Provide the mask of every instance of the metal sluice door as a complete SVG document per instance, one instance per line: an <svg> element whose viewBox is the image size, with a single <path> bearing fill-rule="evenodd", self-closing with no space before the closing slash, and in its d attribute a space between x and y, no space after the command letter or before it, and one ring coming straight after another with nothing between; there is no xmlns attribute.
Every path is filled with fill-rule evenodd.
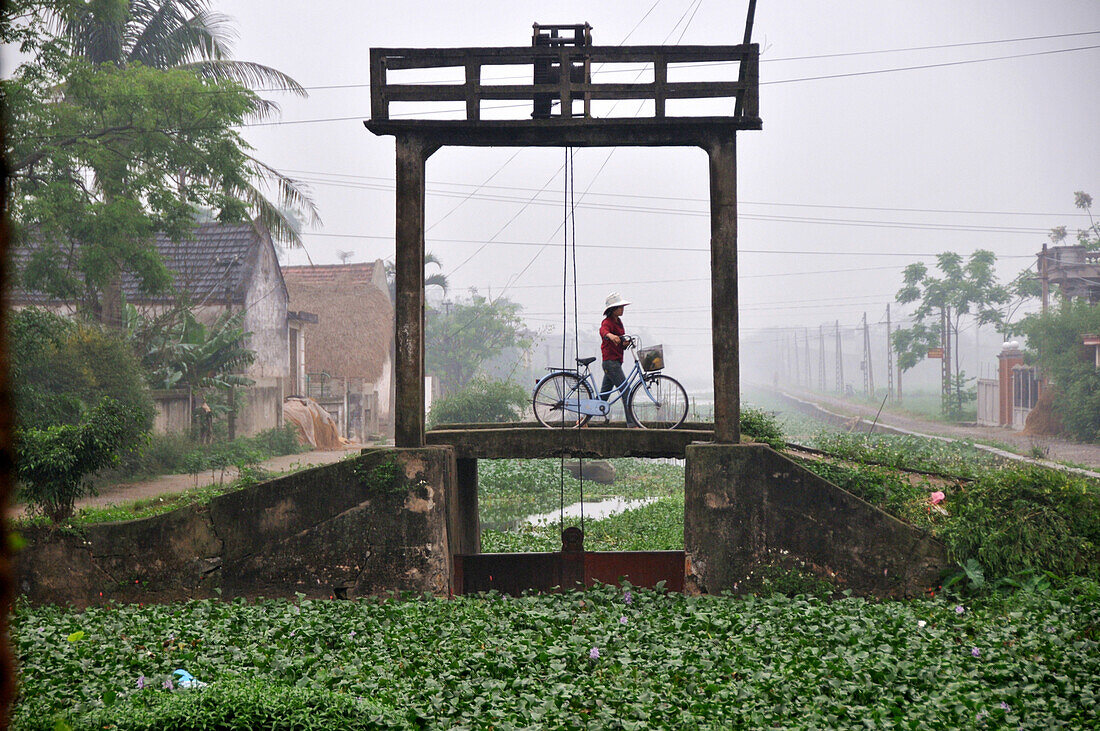
<svg viewBox="0 0 1100 731"><path fill-rule="evenodd" d="M546 553L490 553L454 556L454 594L468 594L493 590L517 597L525 591L547 592L579 586L591 586L597 583L618 584L625 580L637 587L654 588L663 580L665 590L683 592L685 552L680 551L594 552L565 551Z"/></svg>

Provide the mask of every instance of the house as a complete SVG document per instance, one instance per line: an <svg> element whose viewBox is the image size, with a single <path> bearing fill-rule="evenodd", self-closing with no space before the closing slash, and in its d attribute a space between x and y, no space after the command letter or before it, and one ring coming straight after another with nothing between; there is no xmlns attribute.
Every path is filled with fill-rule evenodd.
<svg viewBox="0 0 1100 731"><path fill-rule="evenodd" d="M392 427L394 313L382 260L369 263L283 267L283 274L289 294L291 308L317 313L319 320L311 329L303 352L309 371L300 385L300 393L315 399L333 415L346 438L363 441L373 434L391 431Z"/></svg>
<svg viewBox="0 0 1100 731"><path fill-rule="evenodd" d="M1076 245L1048 247L1044 245L1038 256L1039 279L1048 285L1056 285L1066 299L1085 299L1091 304L1100 303L1100 251L1088 250L1084 245Z"/></svg>
<svg viewBox="0 0 1100 731"><path fill-rule="evenodd" d="M282 401L295 373L304 372L302 327L317 318L288 308L288 293L269 232L257 222L230 224L214 222L197 225L188 239L176 242L159 233L154 243L174 281L172 291L153 295L142 293L135 278L124 274L122 284L126 301L151 317L181 302L189 303L196 318L209 326L224 312L244 310L243 330L249 334L244 345L255 352L255 361L245 372L256 384L235 394L237 410L230 429L237 436L251 435L282 424ZM162 432L183 430L190 427L191 394L160 392L154 394L159 410L155 430ZM76 311L79 303L58 301L45 294L15 286L9 301L14 308L35 305L67 315ZM32 252L33 244L13 249L14 264L19 271Z"/></svg>

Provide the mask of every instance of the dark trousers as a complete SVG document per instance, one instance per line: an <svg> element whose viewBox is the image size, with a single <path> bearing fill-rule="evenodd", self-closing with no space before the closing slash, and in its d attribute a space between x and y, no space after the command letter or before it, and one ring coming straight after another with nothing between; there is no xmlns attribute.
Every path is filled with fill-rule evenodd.
<svg viewBox="0 0 1100 731"><path fill-rule="evenodd" d="M625 382L626 378L621 361L613 361L606 360L602 361L604 376L601 388L601 394L600 399L609 400L611 394L607 392ZM634 422L624 396L623 403L627 424L633 424Z"/></svg>

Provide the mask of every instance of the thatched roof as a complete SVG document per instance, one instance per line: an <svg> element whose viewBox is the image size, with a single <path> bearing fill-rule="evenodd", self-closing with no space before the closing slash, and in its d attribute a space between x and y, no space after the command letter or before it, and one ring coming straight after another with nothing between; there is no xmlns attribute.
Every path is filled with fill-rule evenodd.
<svg viewBox="0 0 1100 731"><path fill-rule="evenodd" d="M289 308L318 314L318 324L307 326L304 337L306 369L311 372L325 372L330 375L348 378L360 378L377 383L382 374L385 361L389 356L393 338L394 312L385 285L382 261L341 265L283 267L283 275L290 297Z"/></svg>

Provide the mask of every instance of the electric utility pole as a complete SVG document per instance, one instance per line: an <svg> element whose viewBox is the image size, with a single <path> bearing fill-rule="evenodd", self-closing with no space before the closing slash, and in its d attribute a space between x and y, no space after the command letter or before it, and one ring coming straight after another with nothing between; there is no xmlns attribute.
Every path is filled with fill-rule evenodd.
<svg viewBox="0 0 1100 731"><path fill-rule="evenodd" d="M867 319L866 312L863 312L863 331L864 337L863 360L862 366L864 371L864 384L865 392L870 396L874 397L874 385L872 369L872 363L870 343L869 326Z"/></svg>
<svg viewBox="0 0 1100 731"><path fill-rule="evenodd" d="M839 325L839 320L835 320L835 367L836 391L840 394L844 394L843 356L842 355L842 343Z"/></svg>
<svg viewBox="0 0 1100 731"><path fill-rule="evenodd" d="M886 307L886 340L887 362L887 372L888 380L887 391L888 395L893 395L894 391L894 360L891 339L891 329L892 331L891 321L890 304L888 303Z"/></svg>
<svg viewBox="0 0 1100 731"><path fill-rule="evenodd" d="M825 343L824 336L824 327L822 323L819 326L819 342L820 346L819 361L819 368L818 389L823 393L826 389L826 378L825 374L826 366Z"/></svg>

